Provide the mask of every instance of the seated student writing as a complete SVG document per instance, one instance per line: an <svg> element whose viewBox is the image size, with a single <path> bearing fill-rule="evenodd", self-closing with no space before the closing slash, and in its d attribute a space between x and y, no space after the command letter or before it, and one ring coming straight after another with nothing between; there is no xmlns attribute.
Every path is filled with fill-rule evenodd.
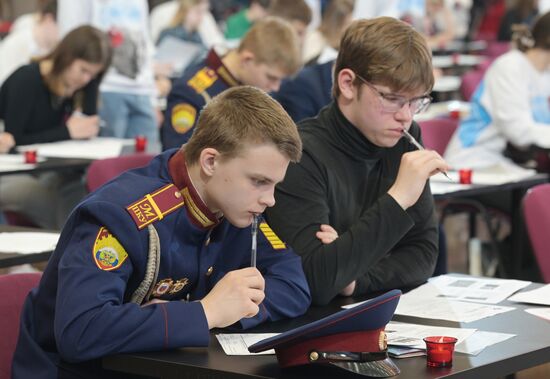
<svg viewBox="0 0 550 379"><path fill-rule="evenodd" d="M489 68L473 95L470 115L461 121L446 150L445 156L449 163L456 168L484 168L497 165L514 165L505 155L505 150L508 143L519 149L527 149L532 145L548 149L550 144L550 11L537 19L531 32L526 26L518 26L513 38L517 48L499 57Z"/></svg>
<svg viewBox="0 0 550 379"><path fill-rule="evenodd" d="M299 257L276 236L265 222L260 223L257 236L257 267L251 267L251 221L274 203L274 186L283 179L289 161L297 161L301 154L301 142L295 125L279 104L261 90L244 85L224 92L212 100L201 113L194 134L186 145L165 152L154 159L148 166L125 173L90 195L71 214L39 286L30 293L24 305L20 334L13 365L14 378L56 378L75 373L108 377L101 367L100 357L112 354L209 345L210 329L239 323L244 329L265 321L300 316L310 305L310 295Z"/></svg>
<svg viewBox="0 0 550 379"><path fill-rule="evenodd" d="M449 167L435 151L419 150L401 136L404 129L420 140L420 128L413 121L413 115L423 110L430 102L429 94L434 82L431 63L431 54L423 37L408 24L392 18L384 17L370 20L359 20L352 23L344 33L335 65L333 92L334 100L314 118L304 120L298 124L304 146L302 161L290 165L283 183L277 186L275 207L267 211L269 224L301 255L314 303L325 304L338 295L357 295L399 287L419 285L433 274L437 256L438 235L433 202L427 180L439 170L446 171Z"/></svg>
<svg viewBox="0 0 550 379"><path fill-rule="evenodd" d="M85 139L96 136L99 131L99 119L97 115L98 89L101 80L111 61L112 51L108 36L99 30L90 26L82 26L67 34L52 52L30 64L21 67L8 77L0 89L0 117L4 122L6 132L14 136L16 145L23 145L73 139ZM84 191L80 173L66 171L61 173L53 172L36 175L19 175L3 178L0 182L0 209L20 212L40 227L54 229L61 228L71 208L83 197Z"/></svg>
<svg viewBox="0 0 550 379"><path fill-rule="evenodd" d="M268 92L278 90L283 78L293 74L299 69L301 60L299 42L296 34L288 22L275 18L267 18L254 24L242 40L238 48L229 51L221 57L215 50L210 50L205 60L196 66L188 68L182 77L175 82L167 99L167 107L163 126L161 130L163 149L181 146L190 138L199 112L204 105L214 96L229 88L239 85L251 85Z"/></svg>

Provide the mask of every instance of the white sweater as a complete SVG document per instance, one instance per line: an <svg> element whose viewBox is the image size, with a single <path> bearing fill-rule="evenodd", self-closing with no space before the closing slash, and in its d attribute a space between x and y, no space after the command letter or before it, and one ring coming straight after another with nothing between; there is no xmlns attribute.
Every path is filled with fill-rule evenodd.
<svg viewBox="0 0 550 379"><path fill-rule="evenodd" d="M101 86L100 91L130 93L140 95L155 95L153 67L154 46L149 33L149 23L148 4L146 0L58 0L58 22L61 36L74 28L84 24L90 24L107 32L115 32L122 35L122 43L115 48L112 65L103 80Z"/></svg>
<svg viewBox="0 0 550 379"><path fill-rule="evenodd" d="M487 71L483 80L479 85L472 98L472 107L470 115L462 121L450 142L444 157L452 167L459 168L464 167L477 168L486 167L503 162L510 163L503 155L507 141L518 147L533 145L550 149L550 70L538 72L522 52L513 50L498 58Z"/></svg>

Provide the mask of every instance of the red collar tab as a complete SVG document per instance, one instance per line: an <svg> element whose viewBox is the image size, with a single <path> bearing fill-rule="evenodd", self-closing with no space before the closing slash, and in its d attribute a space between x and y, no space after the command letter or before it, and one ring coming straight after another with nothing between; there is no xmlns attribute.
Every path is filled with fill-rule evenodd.
<svg viewBox="0 0 550 379"><path fill-rule="evenodd" d="M185 202L187 212L190 218L195 225L201 228L207 229L217 225L219 221L215 214L210 211L199 195L192 183L187 170L184 153L180 150L173 155L169 161L169 171L175 185L179 188Z"/></svg>

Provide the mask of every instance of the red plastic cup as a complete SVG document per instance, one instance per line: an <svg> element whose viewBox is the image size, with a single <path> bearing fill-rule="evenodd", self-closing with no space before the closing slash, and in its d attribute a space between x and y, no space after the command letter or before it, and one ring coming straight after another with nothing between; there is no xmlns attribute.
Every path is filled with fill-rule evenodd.
<svg viewBox="0 0 550 379"><path fill-rule="evenodd" d="M459 182L462 184L472 184L472 170L470 169L460 169L458 173L459 173Z"/></svg>
<svg viewBox="0 0 550 379"><path fill-rule="evenodd" d="M147 143L147 139L146 137L142 135L139 135L135 137L135 151L138 152L144 152L146 149Z"/></svg>
<svg viewBox="0 0 550 379"><path fill-rule="evenodd" d="M453 337L441 336L431 336L425 338L427 358L427 367L451 367L453 359L454 347L457 341L457 339Z"/></svg>
<svg viewBox="0 0 550 379"><path fill-rule="evenodd" d="M24 155L25 163L32 164L37 163L37 154L36 150L28 150L24 152Z"/></svg>
<svg viewBox="0 0 550 379"><path fill-rule="evenodd" d="M460 110L456 109L457 110L450 110L449 113L449 117L456 120L460 119Z"/></svg>

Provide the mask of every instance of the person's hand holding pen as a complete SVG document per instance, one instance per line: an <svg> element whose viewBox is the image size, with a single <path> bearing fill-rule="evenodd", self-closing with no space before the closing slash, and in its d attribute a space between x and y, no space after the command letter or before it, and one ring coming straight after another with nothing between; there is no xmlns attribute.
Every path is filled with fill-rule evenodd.
<svg viewBox="0 0 550 379"><path fill-rule="evenodd" d="M79 111L75 111L69 118L66 123L71 139L85 139L95 137L99 134L100 123L101 121L98 115L89 116L85 115Z"/></svg>
<svg viewBox="0 0 550 379"><path fill-rule="evenodd" d="M406 210L417 202L424 188L429 177L440 172L446 172L451 168L436 151L422 149L405 153L402 157L397 177L394 183L387 192L401 207Z"/></svg>

